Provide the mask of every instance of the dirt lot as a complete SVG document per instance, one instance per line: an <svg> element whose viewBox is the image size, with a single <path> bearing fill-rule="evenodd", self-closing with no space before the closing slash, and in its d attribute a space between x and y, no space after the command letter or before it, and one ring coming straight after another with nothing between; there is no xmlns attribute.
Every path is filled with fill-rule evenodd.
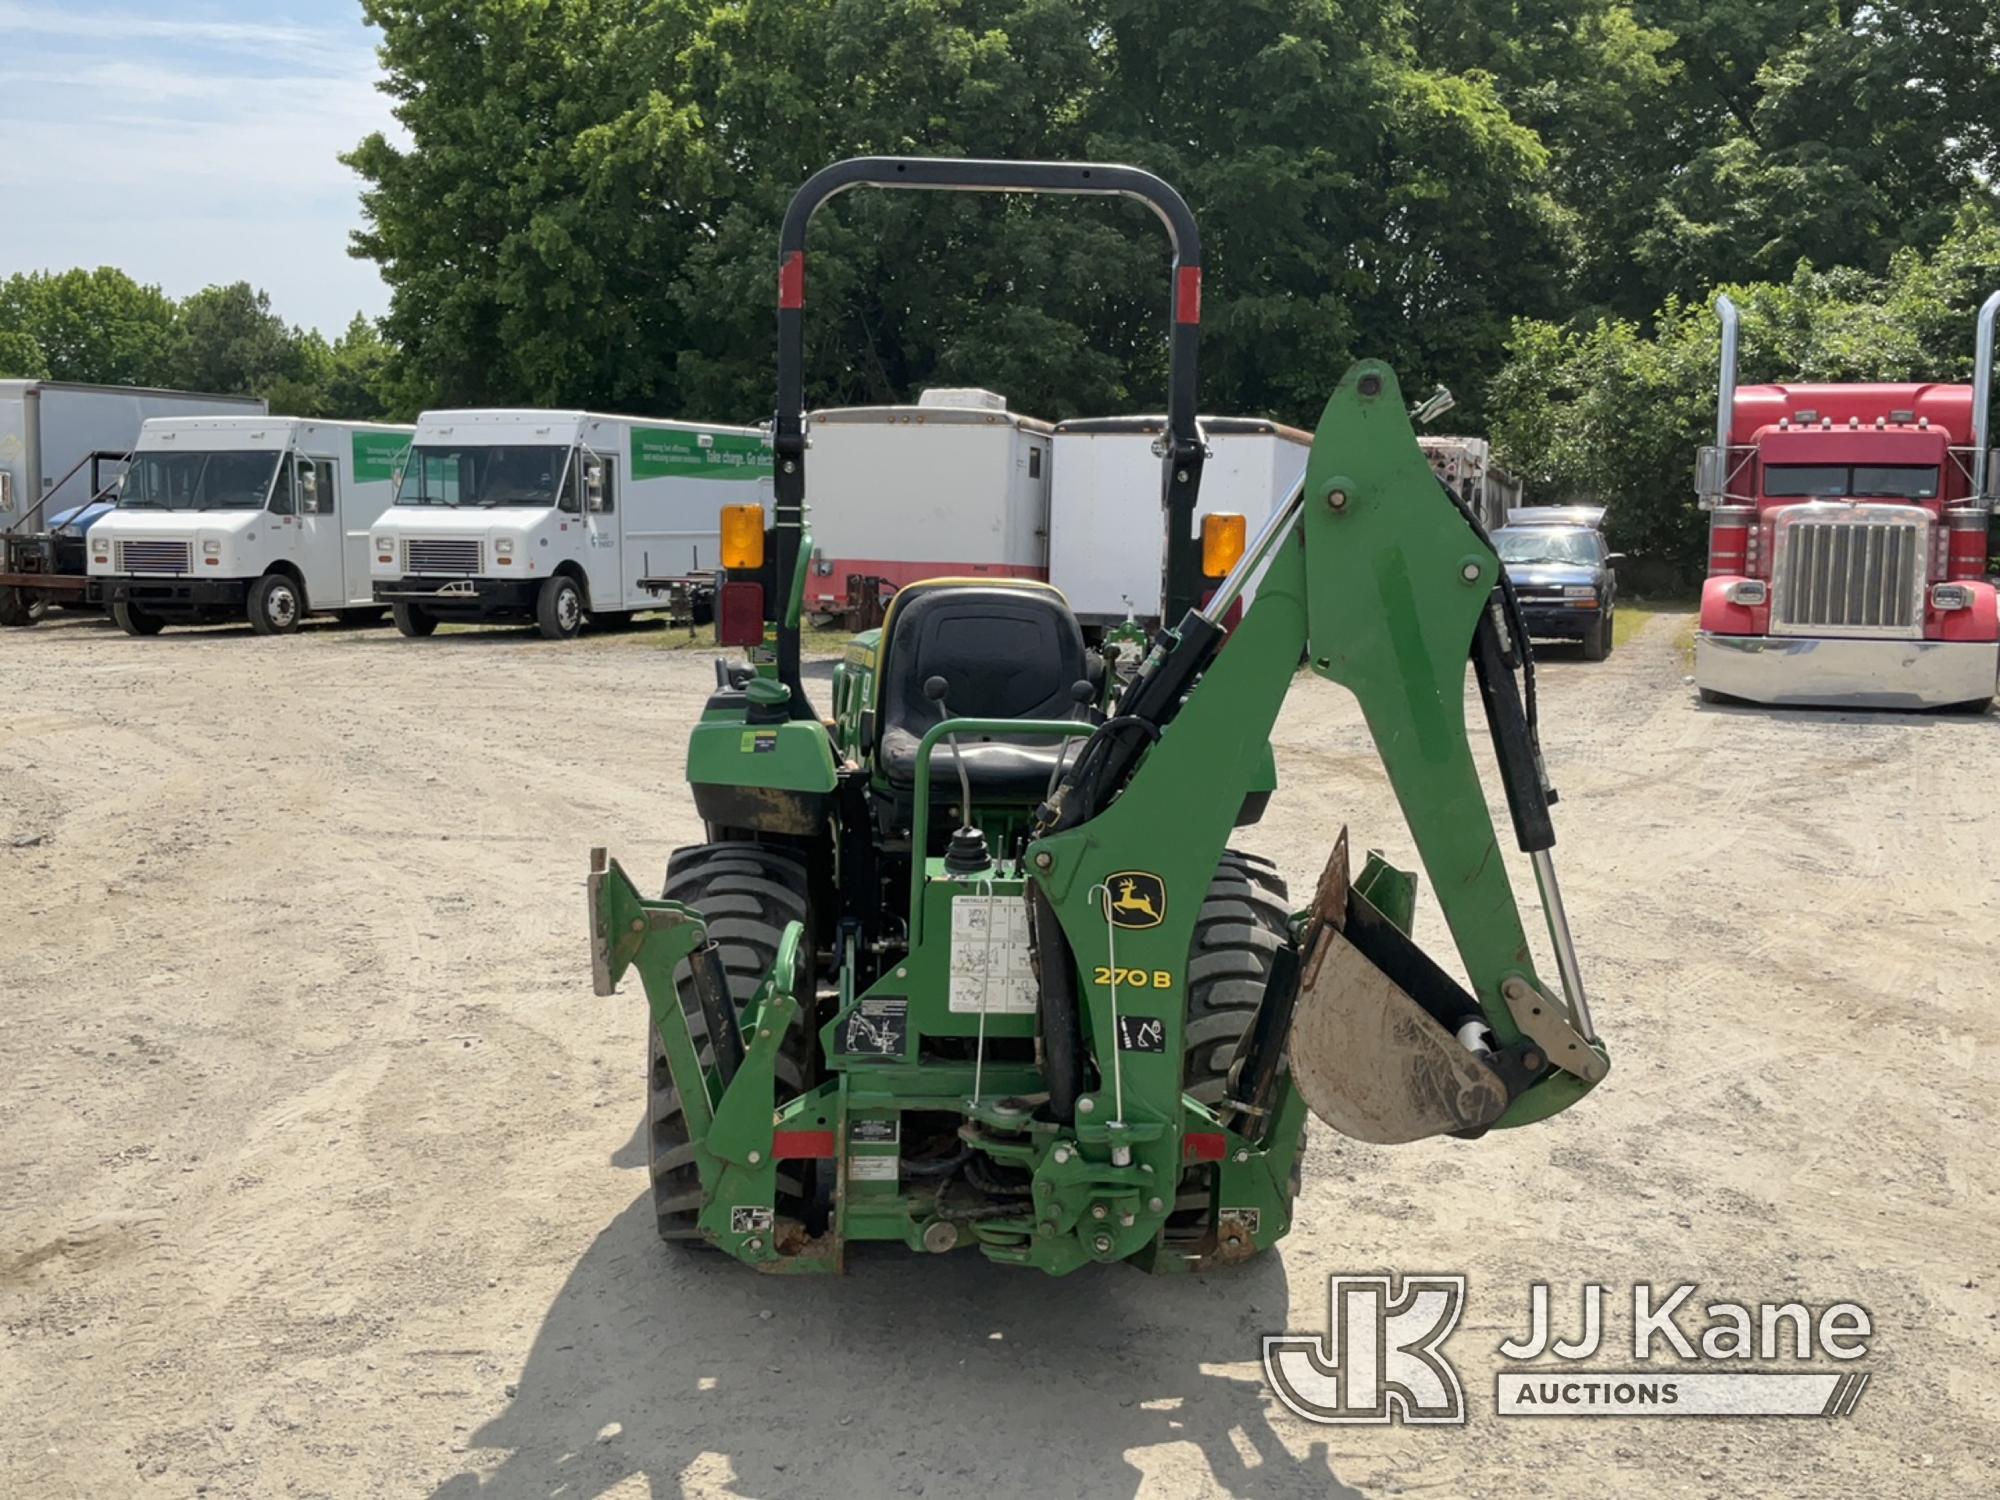
<svg viewBox="0 0 2000 1500"><path fill-rule="evenodd" d="M679 784L685 728L712 678L707 658L638 632L551 646L518 631L404 642L391 632L314 628L291 640L203 630L139 641L78 621L0 634L0 1203L0 1493L19 1496L732 1495L1910 1495L1991 1493L2000 1415L2000 1174L1990 1142L2000 1029L1993 961L2000 892L1990 853L2000 717L1783 714L1698 708L1665 617L1599 667L1552 652L1543 672L1568 900L1615 1068L1603 1089L1554 1123L1477 1142L1364 1149L1314 1126L1299 1228L1276 1256L1237 1274L1157 1281L1118 1268L1053 1282L959 1257L862 1254L845 1280L771 1279L657 1244L644 1191L641 1002L590 994L581 885L594 842L648 873L700 832ZM1509 1420L1492 1414L1497 1342L1525 1328L1528 1284L1551 1282L1566 1325L1587 1280L1613 1288L1604 1368L1629 1368L1629 1285L1699 1281L1698 1298L1859 1300L1876 1319L1867 1396L1846 1421ZM1325 1326L1325 1276L1380 1268L1468 1273L1471 1307L1448 1348L1469 1389L1469 1429L1308 1427L1261 1388L1260 1334ZM1244 841L1308 883L1338 827L1407 857L1408 843L1349 699L1307 681L1280 724L1281 799Z"/></svg>

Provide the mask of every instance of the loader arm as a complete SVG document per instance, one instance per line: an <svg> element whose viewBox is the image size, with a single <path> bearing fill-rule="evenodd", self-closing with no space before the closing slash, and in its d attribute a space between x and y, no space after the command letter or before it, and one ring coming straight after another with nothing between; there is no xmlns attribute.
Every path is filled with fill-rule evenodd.
<svg viewBox="0 0 2000 1500"><path fill-rule="evenodd" d="M1083 976L1176 970L1187 961L1197 893L1217 866L1250 775L1302 662L1355 694L1451 933L1471 991L1429 960L1339 868L1322 885L1336 892L1308 926L1296 1021L1287 1027L1294 1079L1318 1114L1371 1140L1525 1124L1566 1108L1603 1077L1608 1064L1578 1000L1540 980L1470 746L1464 709L1469 668L1501 576L1498 558L1438 486L1416 444L1393 374L1369 361L1349 371L1324 410L1301 491L1262 541L1263 574L1252 604L1226 641L1200 612L1155 648L1119 711L1158 716L1128 744L1129 773L1115 786L1096 781L1081 755L1027 856L1032 878L1045 888ZM1119 1115L1175 1097L1167 1073L1181 1052L1178 1016L1117 985L1082 985L1100 1060L1136 1008L1163 1011L1168 1030L1161 1054L1118 1054ZM1557 912L1539 767L1506 703L1512 677L1481 683L1502 704L1495 719L1518 835L1546 877L1544 905ZM1105 907L1105 891L1136 871L1157 881L1165 908L1158 923L1130 928ZM1356 1119L1336 1095L1382 1093L1381 1117ZM1390 1056L1356 1056L1356 1034L1373 1030ZM1558 923L1551 937L1559 956L1568 950L1568 931ZM1107 745L1093 766L1115 765L1119 747ZM1399 1092L1420 1096L1408 1111L1394 1101Z"/></svg>

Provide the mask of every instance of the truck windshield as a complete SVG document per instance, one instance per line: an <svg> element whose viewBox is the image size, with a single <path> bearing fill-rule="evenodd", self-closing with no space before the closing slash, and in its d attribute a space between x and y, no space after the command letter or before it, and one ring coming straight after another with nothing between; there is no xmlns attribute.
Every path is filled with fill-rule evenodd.
<svg viewBox="0 0 2000 1500"><path fill-rule="evenodd" d="M190 511L264 509L283 454L267 449L243 451L174 452L143 452L136 454L126 473L118 504L120 508L153 508Z"/></svg>
<svg viewBox="0 0 2000 1500"><path fill-rule="evenodd" d="M1914 465L1766 465L1764 472L1764 494L1769 498L1893 498L1918 500L1935 498L1939 491L1939 470L1936 466Z"/></svg>
<svg viewBox="0 0 2000 1500"><path fill-rule="evenodd" d="M1493 533L1493 539L1500 561L1513 564L1567 564L1594 565L1600 560L1598 533L1580 528L1537 527L1503 528Z"/></svg>
<svg viewBox="0 0 2000 1500"><path fill-rule="evenodd" d="M415 446L409 452L394 502L398 506L496 507L505 506L549 508L556 504L569 454L568 447L471 445L467 446Z"/></svg>

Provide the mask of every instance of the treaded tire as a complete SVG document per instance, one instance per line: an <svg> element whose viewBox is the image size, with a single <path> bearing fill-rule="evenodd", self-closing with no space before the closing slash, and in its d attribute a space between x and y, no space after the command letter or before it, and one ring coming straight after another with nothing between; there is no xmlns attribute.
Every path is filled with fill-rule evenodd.
<svg viewBox="0 0 2000 1500"><path fill-rule="evenodd" d="M398 632L407 638L421 638L431 636L437 628L438 622L437 618L417 605L399 602L392 605L392 616Z"/></svg>
<svg viewBox="0 0 2000 1500"><path fill-rule="evenodd" d="M161 632L166 623L164 618L147 612L127 600L119 600L111 606L112 618L126 634L136 636L155 636Z"/></svg>
<svg viewBox="0 0 2000 1500"><path fill-rule="evenodd" d="M551 640L567 640L575 637L582 627L585 609L582 590L574 578L559 574L546 579L538 592L535 611L537 625L542 637Z"/></svg>
<svg viewBox="0 0 2000 1500"><path fill-rule="evenodd" d="M246 602L246 613L253 632L262 635L282 635L296 632L306 612L306 601L303 589L296 580L283 573L268 573L259 578L251 585Z"/></svg>
<svg viewBox="0 0 2000 1500"><path fill-rule="evenodd" d="M1600 662L1606 659L1611 652L1613 631L1611 615L1606 614L1586 629L1582 641L1582 654L1587 661Z"/></svg>
<svg viewBox="0 0 2000 1500"><path fill-rule="evenodd" d="M1290 906L1286 881L1270 861L1238 851L1225 849L1200 908L1191 942L1188 970L1188 1001L1184 1039L1183 1087L1186 1093L1211 1108L1224 1098L1238 1048L1251 1027L1277 951L1290 943ZM1215 1171L1205 1164L1183 1173L1168 1226L1170 1234L1196 1234L1207 1226ZM1300 1162L1295 1158L1288 1194L1295 1198L1301 1183Z"/></svg>
<svg viewBox="0 0 2000 1500"><path fill-rule="evenodd" d="M732 999L741 1013L773 962L785 924L794 920L806 924L808 940L802 952L801 1007L777 1059L778 1101L795 1097L817 1081L816 1028L812 1006L809 877L805 862L790 850L746 841L686 847L670 854L663 895L702 912L720 952ZM703 1192L681 1103L656 1027L648 1026L649 1149L652 1189L659 1233L664 1241L705 1243L697 1226ZM683 1012L704 1067L713 1060L706 1025L691 985L686 964L675 975ZM780 1174L780 1200L803 1196L798 1180Z"/></svg>
<svg viewBox="0 0 2000 1500"><path fill-rule="evenodd" d="M9 586L0 588L0 627L25 627L34 625L43 618L47 610L47 601L34 591L24 588Z"/></svg>

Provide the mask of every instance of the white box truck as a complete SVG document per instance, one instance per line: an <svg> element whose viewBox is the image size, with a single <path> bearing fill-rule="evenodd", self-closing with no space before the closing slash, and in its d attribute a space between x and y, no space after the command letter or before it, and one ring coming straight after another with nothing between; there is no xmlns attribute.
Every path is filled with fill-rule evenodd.
<svg viewBox="0 0 2000 1500"><path fill-rule="evenodd" d="M155 635L167 624L211 624L246 620L258 634L292 633L308 613L333 613L354 624L378 618L368 563L369 528L391 501L396 472L413 431L412 427L257 416L150 419L142 428L113 511L89 530L91 591L130 635Z"/></svg>
<svg viewBox="0 0 2000 1500"><path fill-rule="evenodd" d="M1484 438L1447 435L1419 436L1418 444L1429 460L1434 473L1462 499L1487 528L1494 529L1508 524L1508 511L1522 504L1523 484L1493 460L1490 443Z"/></svg>
<svg viewBox="0 0 2000 1500"><path fill-rule="evenodd" d="M136 443L142 424L151 417L264 413L263 399L151 388L12 379L0 381L0 545L0 625L33 625L52 603L84 604L88 588L84 541L88 528L111 508L104 497Z"/></svg>
<svg viewBox="0 0 2000 1500"><path fill-rule="evenodd" d="M1004 396L978 389L940 388L921 391L917 404L827 409L810 414L813 554L808 571L807 609L820 620L857 611L850 623L864 626L870 604L912 582L944 576L1047 579L1051 425L1008 411ZM867 598L850 600L850 578Z"/></svg>
<svg viewBox="0 0 2000 1500"><path fill-rule="evenodd" d="M773 456L764 436L754 428L551 410L460 410L422 413L394 503L374 528L371 554L375 600L392 606L398 628L406 636L429 636L441 621L533 621L549 640L574 637L586 617L602 619L662 608L702 621L713 604L713 577L720 564L720 509L726 504L771 504Z"/></svg>
<svg viewBox="0 0 2000 1500"><path fill-rule="evenodd" d="M1062 590L1080 621L1093 631L1125 621L1158 622L1162 607L1162 558L1166 543L1162 505L1162 458L1154 446L1164 432L1164 418L1155 416L1079 418L1056 425L1054 439L1055 484L1051 506L1049 581ZM1211 512L1243 514L1251 536L1302 477L1312 440L1309 433L1265 419L1210 416L1199 420L1210 454L1203 467L1195 523Z"/></svg>

